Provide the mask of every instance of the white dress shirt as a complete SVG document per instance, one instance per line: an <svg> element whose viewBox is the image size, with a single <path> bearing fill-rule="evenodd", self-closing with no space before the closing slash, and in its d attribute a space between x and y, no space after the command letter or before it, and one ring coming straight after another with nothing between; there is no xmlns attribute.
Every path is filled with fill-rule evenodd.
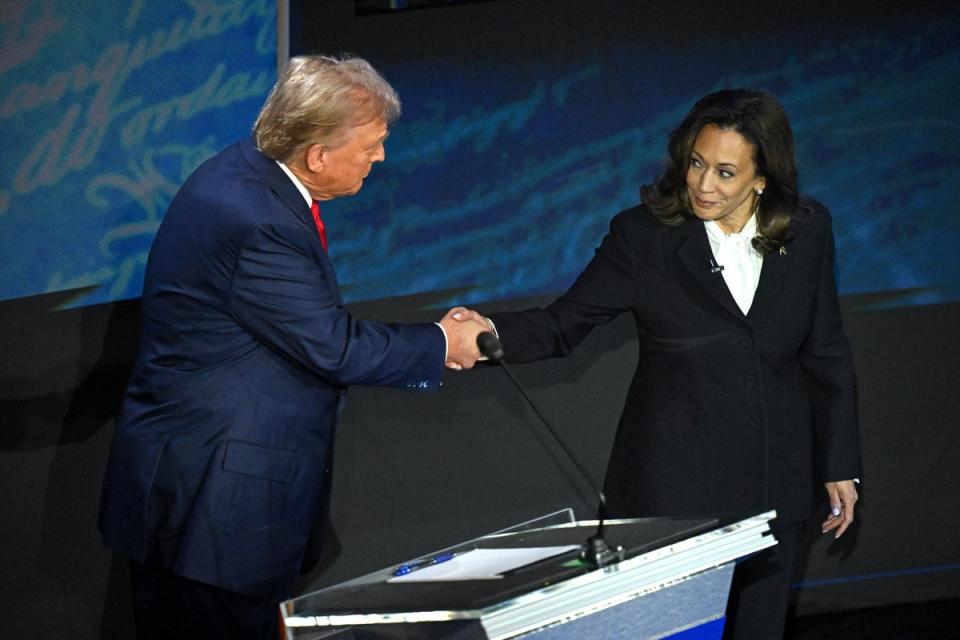
<svg viewBox="0 0 960 640"><path fill-rule="evenodd" d="M758 285L763 262L763 255L754 249L751 242L757 232L756 218L752 214L740 232L727 234L716 221L704 221L713 255L717 264L723 268L721 272L727 286L740 309L746 315L750 308Z"/></svg>

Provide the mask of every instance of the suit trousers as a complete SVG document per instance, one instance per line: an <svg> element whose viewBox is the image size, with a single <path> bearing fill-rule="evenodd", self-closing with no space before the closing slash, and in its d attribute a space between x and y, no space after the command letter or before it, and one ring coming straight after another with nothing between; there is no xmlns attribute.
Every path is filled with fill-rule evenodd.
<svg viewBox="0 0 960 640"><path fill-rule="evenodd" d="M773 640L783 638L791 588L795 553L802 524L795 524L775 532L778 544L738 563L734 571L726 614L727 618L723 636L724 640L739 640L756 639Z"/></svg>
<svg viewBox="0 0 960 640"><path fill-rule="evenodd" d="M136 629L138 640L279 640L279 603L262 601L217 587L191 580L152 566L131 561L131 577Z"/></svg>

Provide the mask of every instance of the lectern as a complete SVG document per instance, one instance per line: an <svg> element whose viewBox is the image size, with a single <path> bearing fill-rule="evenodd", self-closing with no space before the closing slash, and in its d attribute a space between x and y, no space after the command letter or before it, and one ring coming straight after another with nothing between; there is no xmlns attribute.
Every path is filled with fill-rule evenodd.
<svg viewBox="0 0 960 640"><path fill-rule="evenodd" d="M411 572L405 580L396 579L399 565L283 602L280 606L288 640L488 640L514 638L542 640L592 640L652 638L719 638L724 625L724 614L734 562L775 544L768 525L776 513L772 511L729 522L712 519L680 519L664 518L608 520L603 527L608 544L624 546L625 559L602 568L587 566L573 549L497 575L417 580L416 572L437 562L466 557L473 549L487 555L514 549L557 549L581 544L596 532L597 521L574 521L572 510L564 510L403 563Z"/></svg>

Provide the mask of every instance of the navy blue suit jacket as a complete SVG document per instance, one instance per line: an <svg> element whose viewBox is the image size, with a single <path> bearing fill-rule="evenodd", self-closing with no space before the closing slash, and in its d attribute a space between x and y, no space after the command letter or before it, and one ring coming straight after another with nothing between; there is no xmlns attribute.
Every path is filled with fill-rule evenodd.
<svg viewBox="0 0 960 640"><path fill-rule="evenodd" d="M524 362L568 354L597 326L625 313L632 313L638 334L639 358L620 420L606 474L605 491L612 516L678 516L744 514L775 508L784 524L808 518L814 484L860 477L860 459L853 359L842 325L834 276L834 242L829 211L819 203L805 198L791 221L792 238L785 253L766 254L752 306L745 315L737 305L718 270L711 268L712 253L703 223L693 218L673 227L662 224L642 205L616 215L593 260L564 295L546 308L492 315L509 361Z"/></svg>
<svg viewBox="0 0 960 640"><path fill-rule="evenodd" d="M348 384L434 389L440 385L446 345L441 329L433 324L394 325L358 320L344 310L336 278L302 195L277 164L245 139L200 166L176 195L154 240L145 275L140 349L115 435L101 503L100 525L105 543L124 554L199 581L263 599L279 600L290 595L312 526L322 507L338 413Z"/></svg>

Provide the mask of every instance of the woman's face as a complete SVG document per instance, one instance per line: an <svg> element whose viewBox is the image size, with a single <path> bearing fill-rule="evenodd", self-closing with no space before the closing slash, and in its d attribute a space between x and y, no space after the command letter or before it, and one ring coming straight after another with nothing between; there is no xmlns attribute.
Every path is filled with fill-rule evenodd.
<svg viewBox="0 0 960 640"><path fill-rule="evenodd" d="M715 220L727 234L739 232L748 220L754 209L758 190L762 191L765 185L765 179L756 175L753 146L739 133L710 124L703 127L698 134L691 152L686 177L690 206L694 214L702 220Z"/></svg>

